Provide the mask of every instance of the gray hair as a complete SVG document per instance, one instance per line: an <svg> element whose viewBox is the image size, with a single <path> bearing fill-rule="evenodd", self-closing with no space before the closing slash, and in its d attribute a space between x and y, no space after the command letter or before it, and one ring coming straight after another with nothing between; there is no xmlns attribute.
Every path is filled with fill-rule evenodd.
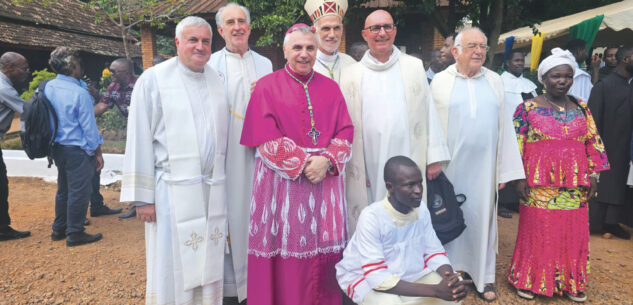
<svg viewBox="0 0 633 305"><path fill-rule="evenodd" d="M209 30L211 33L211 37L213 34L210 24L204 19L200 17L194 16L188 16L179 22L176 27L175 34L175 35L178 39L182 39L181 35L185 27L193 26L196 27L201 27L206 26Z"/></svg>
<svg viewBox="0 0 633 305"><path fill-rule="evenodd" d="M76 66L80 64L79 50L73 48L67 47L57 47L51 54L48 62L51 67L53 71L59 74L70 76L75 68Z"/></svg>
<svg viewBox="0 0 633 305"><path fill-rule="evenodd" d="M485 42L487 45L487 37L483 31L480 28L476 27L471 27L462 30L455 36L454 41L454 45L458 50L458 55L461 55L462 51L462 42L463 34L467 32L474 31L476 31L480 33L484 36Z"/></svg>
<svg viewBox="0 0 633 305"><path fill-rule="evenodd" d="M293 30L292 32L288 33L284 36L283 45L284 47L288 43L290 34L294 32L310 33L311 34L314 36L316 43L317 47L319 39L316 33L313 33L311 28L306 26L304 27L298 27L294 29Z"/></svg>
<svg viewBox="0 0 633 305"><path fill-rule="evenodd" d="M246 16L247 23L250 25L251 23L251 19L249 10L246 7L233 2L232 2L230 3L229 3L225 6L219 9L215 16L216 24L218 27L222 27L222 25L224 21L222 15L225 9L231 7L237 7L241 9L243 9L242 10Z"/></svg>
<svg viewBox="0 0 633 305"><path fill-rule="evenodd" d="M318 19L313 22L313 26L318 30L320 27L318 25L318 21L321 20L320 18ZM340 15L336 15L338 18L341 25L342 27L343 25L343 19Z"/></svg>

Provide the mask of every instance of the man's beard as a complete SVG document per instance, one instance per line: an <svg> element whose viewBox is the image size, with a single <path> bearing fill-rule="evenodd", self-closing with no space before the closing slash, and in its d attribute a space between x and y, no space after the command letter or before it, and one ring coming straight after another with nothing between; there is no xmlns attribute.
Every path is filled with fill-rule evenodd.
<svg viewBox="0 0 633 305"><path fill-rule="evenodd" d="M332 46L329 44L326 45L325 42L320 39L319 38L319 43L322 49L330 53L335 53L340 45L340 40L339 40Z"/></svg>

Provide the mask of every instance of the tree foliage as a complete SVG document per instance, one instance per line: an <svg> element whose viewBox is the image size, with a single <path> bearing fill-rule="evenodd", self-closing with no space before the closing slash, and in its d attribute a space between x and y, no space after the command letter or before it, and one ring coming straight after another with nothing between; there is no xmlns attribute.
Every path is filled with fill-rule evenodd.
<svg viewBox="0 0 633 305"><path fill-rule="evenodd" d="M42 81L52 79L56 77L56 75L54 72L50 72L46 67L45 69L36 71L32 73L33 78L29 84L28 90L23 92L20 97L24 100L28 101L32 96L35 92L39 85Z"/></svg>
<svg viewBox="0 0 633 305"><path fill-rule="evenodd" d="M178 19L186 14L186 0L87 0L83 6L95 9L96 13L96 23L100 23L106 21L117 27L120 31L124 46L126 57L130 59L128 47L128 38L133 27L142 24L147 24L154 27L161 28L165 26L166 22Z"/></svg>

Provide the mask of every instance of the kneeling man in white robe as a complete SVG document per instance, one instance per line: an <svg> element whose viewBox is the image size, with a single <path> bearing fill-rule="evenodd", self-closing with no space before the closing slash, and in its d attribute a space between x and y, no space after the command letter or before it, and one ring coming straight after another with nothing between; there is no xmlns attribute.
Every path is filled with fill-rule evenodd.
<svg viewBox="0 0 633 305"><path fill-rule="evenodd" d="M121 201L136 202L138 219L145 221L147 271L146 304L222 304L224 254L226 242L226 200L224 181L224 170L227 141L228 111L223 85L216 71L206 64L210 56L212 34L210 25L200 17L187 17L177 25L175 42L178 56L164 62L147 70L139 77L132 94L124 162Z"/></svg>
<svg viewBox="0 0 633 305"><path fill-rule="evenodd" d="M336 265L337 279L341 288L355 303L363 305L427 305L452 304L464 298L467 293L466 285L472 284L470 280L462 280L459 273L454 273L446 254L432 226L430 214L423 201L423 179L421 171L413 160L403 156L396 156L388 160L384 168L384 179L389 195L381 201L376 202L364 208L360 216L355 232L343 254L343 259Z"/></svg>

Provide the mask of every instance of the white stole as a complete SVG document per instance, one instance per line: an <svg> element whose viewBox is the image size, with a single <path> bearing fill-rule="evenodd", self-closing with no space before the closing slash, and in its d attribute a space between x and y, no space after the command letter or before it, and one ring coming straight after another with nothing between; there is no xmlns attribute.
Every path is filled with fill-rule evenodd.
<svg viewBox="0 0 633 305"><path fill-rule="evenodd" d="M161 98L165 124L170 173L163 173L163 179L168 185L169 202L173 221L172 226L174 241L178 246L183 273L184 289L188 290L215 282L223 279L224 252L226 233L226 196L224 186L224 162L226 149L227 127L227 110L223 88L216 72L207 65L204 69L205 78L210 95L214 98L213 123L215 127L216 151L214 158L214 168L212 177L202 176L197 136L192 110L185 84L180 73L173 73L179 69L178 62L176 58L156 68L156 77ZM204 203L204 183L210 185L209 201Z"/></svg>
<svg viewBox="0 0 633 305"><path fill-rule="evenodd" d="M227 73L225 52L227 52L226 47L217 52L213 53L208 62L208 64L215 69L222 82L226 93L228 90L228 79L226 76ZM255 67L256 79L259 79L264 76L272 72L272 64L270 60L254 51L250 50L253 60Z"/></svg>
<svg viewBox="0 0 633 305"><path fill-rule="evenodd" d="M403 53L399 59L399 63L405 90L411 151L411 159L415 161L425 176L426 170L426 165L432 163L451 159L450 155L439 126L428 83L422 61L416 58ZM350 236L354 232L357 220L361 211L368 203L366 187L365 159L363 150L364 144L362 133L362 115L361 86L363 74L363 63L357 63L345 69L341 76L340 86L346 102L354 127L354 140L352 146L352 157L346 166L346 195L348 211L348 229ZM423 195L426 199L426 187Z"/></svg>

